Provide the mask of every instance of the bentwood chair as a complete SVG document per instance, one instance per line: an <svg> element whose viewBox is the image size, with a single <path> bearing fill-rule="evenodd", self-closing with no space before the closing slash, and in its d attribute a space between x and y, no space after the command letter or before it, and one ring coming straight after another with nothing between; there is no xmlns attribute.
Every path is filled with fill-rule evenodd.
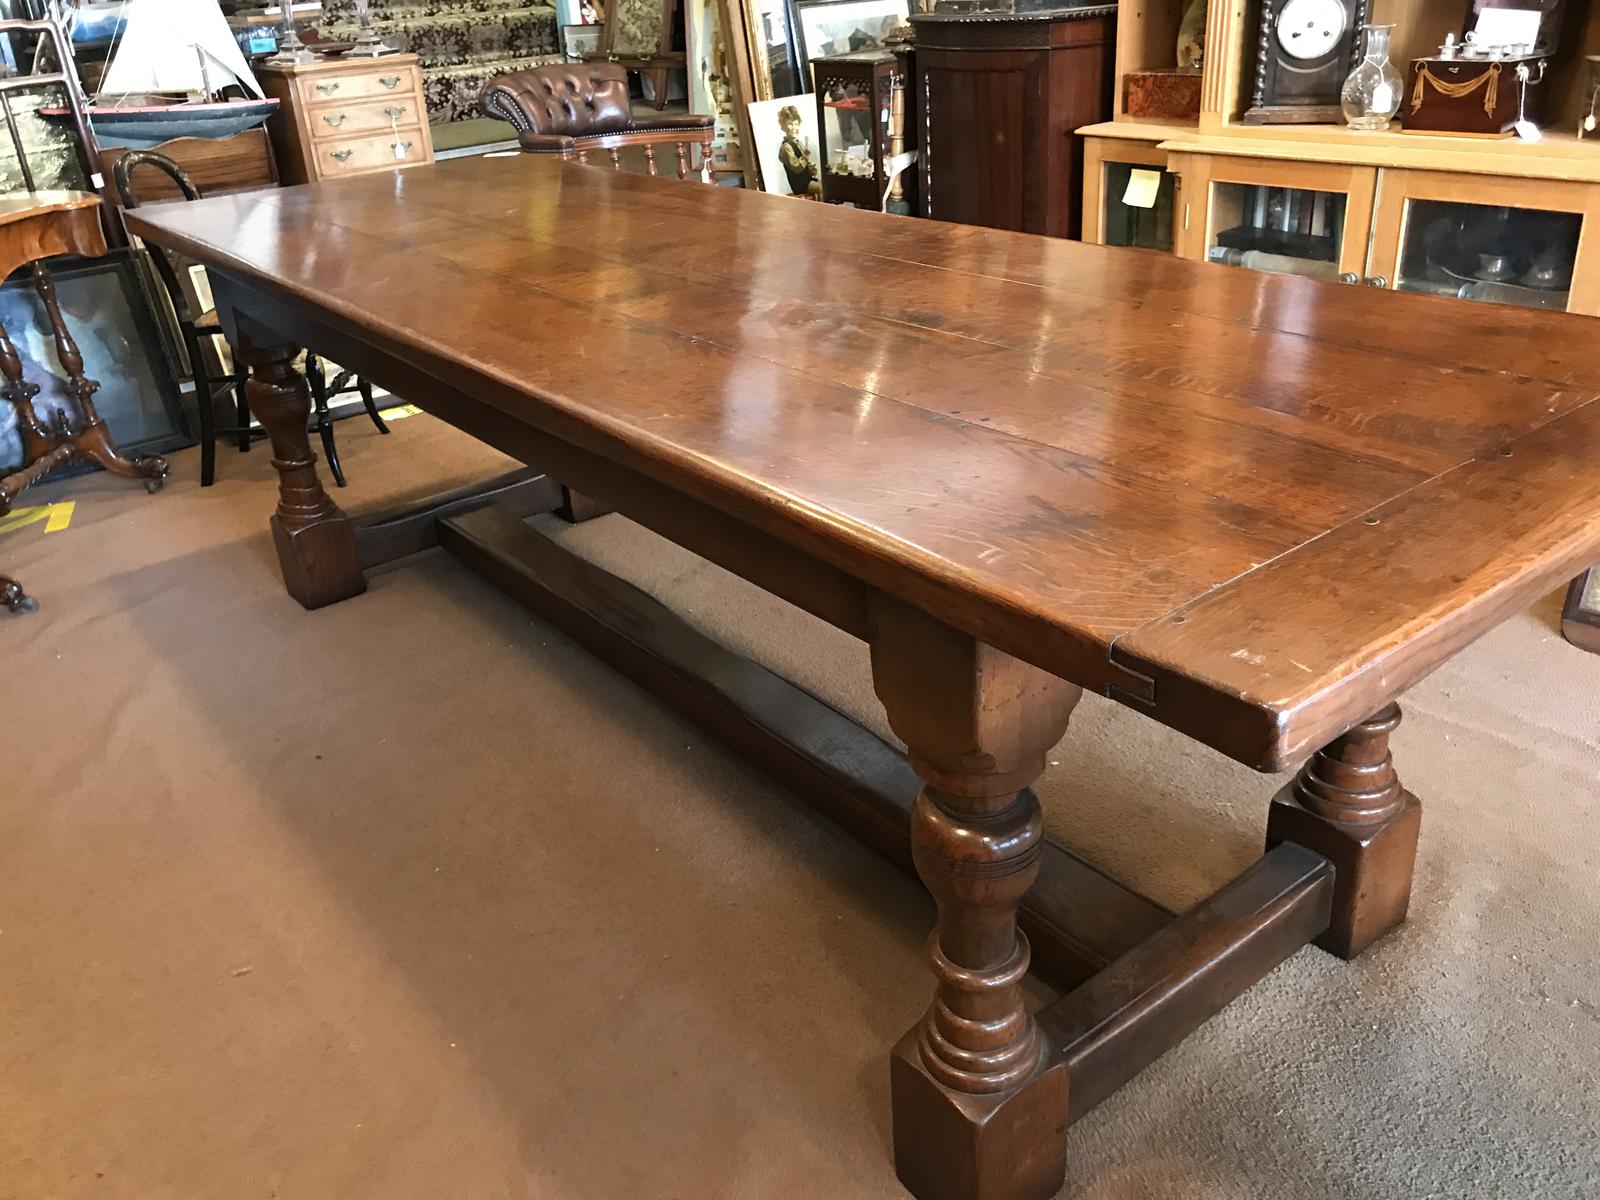
<svg viewBox="0 0 1600 1200"><path fill-rule="evenodd" d="M711 182L711 148L715 125L715 116L686 114L657 114L637 122L631 112L626 68L615 62L552 64L494 77L487 83L481 105L486 115L507 120L517 131L524 152L553 154L586 163L591 152L606 151L614 168L621 169L621 149L635 145L643 148L648 173L657 176L656 147L672 144L676 154L678 179L689 179L693 148L700 149L699 175L704 182Z"/></svg>
<svg viewBox="0 0 1600 1200"><path fill-rule="evenodd" d="M148 251L171 302L193 373L201 434L201 485L212 486L215 476L215 449L218 436L236 438L240 452L249 451L252 440L265 434L252 428L245 386L248 374L242 369L212 372L202 351L204 340L224 333L214 309L196 315L180 279L181 264L160 246L148 245ZM341 371L330 390L320 358L308 351L305 357L305 373L313 401L314 415L311 428L319 433L330 472L340 488L347 485L334 438L333 421L329 400L352 392L359 393L366 412L381 434L389 432L378 410L369 381ZM132 172L139 166L149 166L166 174L187 202L201 198L201 193L183 169L171 159L153 150L132 150L118 158L112 175L122 207L134 210L142 203L132 184ZM231 400L234 424L220 427L216 423L216 405Z"/></svg>

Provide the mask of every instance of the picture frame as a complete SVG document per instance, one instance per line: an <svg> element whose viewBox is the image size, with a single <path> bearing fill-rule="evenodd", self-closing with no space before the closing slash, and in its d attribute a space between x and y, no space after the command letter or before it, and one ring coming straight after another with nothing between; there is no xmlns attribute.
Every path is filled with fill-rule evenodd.
<svg viewBox="0 0 1600 1200"><path fill-rule="evenodd" d="M885 48L884 36L909 21L909 0L788 0L790 11L790 47L797 79L804 93L813 91L811 63L814 58L866 49Z"/></svg>
<svg viewBox="0 0 1600 1200"><path fill-rule="evenodd" d="M604 23L565 25L560 27L560 41L563 55L568 62L582 62L599 55L605 28Z"/></svg>
<svg viewBox="0 0 1600 1200"><path fill-rule="evenodd" d="M748 106L749 120L760 170L762 190L772 194L821 200L821 148L816 107L810 96L776 98L752 103ZM806 181L800 162L809 162L810 180ZM784 146L786 142L792 143L790 156L785 159Z"/></svg>
<svg viewBox="0 0 1600 1200"><path fill-rule="evenodd" d="M1600 654L1600 565L1583 571L1571 581L1565 597L1561 619L1562 634L1568 642L1591 653Z"/></svg>
<svg viewBox="0 0 1600 1200"><path fill-rule="evenodd" d="M101 383L93 402L122 452L129 457L166 452L192 444L193 438L161 333L130 251L123 249L94 259L62 258L48 264L64 319L84 361L84 375ZM29 273L21 273L0 287L0 318L21 358L25 377L41 389L32 402L41 420L48 424L63 410L76 425L80 416L55 349L52 329ZM8 418L0 435L0 474L23 467L21 441Z"/></svg>

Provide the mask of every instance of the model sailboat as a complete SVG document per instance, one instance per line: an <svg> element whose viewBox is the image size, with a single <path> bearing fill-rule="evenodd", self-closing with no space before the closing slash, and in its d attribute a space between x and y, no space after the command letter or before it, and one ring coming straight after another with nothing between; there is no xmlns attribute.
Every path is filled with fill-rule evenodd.
<svg viewBox="0 0 1600 1200"><path fill-rule="evenodd" d="M122 37L115 43L97 98L85 110L98 140L104 145L148 147L178 136L226 137L263 123L275 110L278 100L265 98L215 0L127 0ZM244 90L246 99L220 99L220 93L231 86Z"/></svg>

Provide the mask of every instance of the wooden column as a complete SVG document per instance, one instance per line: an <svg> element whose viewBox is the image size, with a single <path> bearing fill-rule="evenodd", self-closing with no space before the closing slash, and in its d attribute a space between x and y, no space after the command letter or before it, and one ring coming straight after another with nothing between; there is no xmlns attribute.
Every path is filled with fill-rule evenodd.
<svg viewBox="0 0 1600 1200"><path fill-rule="evenodd" d="M900 602L876 596L873 602L872 659L875 687L923 785L912 809L912 845L917 872L938 902L938 923L928 948L938 990L928 1012L893 1049L891 1060L894 1151L898 1176L919 1200L1033 1200L1053 1195L1064 1182L1068 1076L1058 1055L1025 1008L1020 984L1031 960L1027 940L1016 927L1018 905L1038 873L1043 841L1040 807L1029 786L1042 770L1047 752L1060 739L1082 690L989 647Z"/></svg>
<svg viewBox="0 0 1600 1200"><path fill-rule="evenodd" d="M280 475L280 501L270 523L287 591L307 609L318 608L366 591L352 522L324 490L316 469L317 456L309 448L308 423L311 401L306 381L291 365L299 350L294 345L279 341L263 344L241 331L233 341L238 359L250 369L246 390L250 408L268 433L273 451L273 465Z"/></svg>
<svg viewBox="0 0 1600 1200"><path fill-rule="evenodd" d="M1342 958L1353 958L1404 920L1408 905L1421 817L1420 803L1398 782L1388 741L1401 719L1400 708L1390 704L1316 753L1272 802L1267 835L1268 850L1282 842L1296 842L1327 857L1336 871L1331 925L1315 943Z"/></svg>

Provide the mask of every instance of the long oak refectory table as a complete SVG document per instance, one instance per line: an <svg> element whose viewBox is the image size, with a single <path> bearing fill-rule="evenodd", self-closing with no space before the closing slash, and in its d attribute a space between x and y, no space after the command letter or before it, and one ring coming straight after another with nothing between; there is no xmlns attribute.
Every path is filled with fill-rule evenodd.
<svg viewBox="0 0 1600 1200"><path fill-rule="evenodd" d="M1600 557L1600 357L1587 319L1357 289L1004 232L892 217L523 156L129 211L130 229L206 265L282 479L272 530L289 593L310 609L362 593L365 569L437 543L782 777L888 856L914 866L938 901L932 1006L890 1055L895 1169L919 1198L1050 1196L1065 1176L1064 1128L1308 941L1351 958L1404 919L1421 814L1387 751L1400 693L1483 632ZM1271 802L1265 857L1209 900L1175 917L1044 840L1034 782L1084 688L1105 695L1263 772L1304 765ZM649 596L561 550L522 519L563 505L573 518L611 507L867 642L876 690L910 760L795 686L705 638ZM322 490L306 435L307 387L289 364L307 344L534 468L358 525ZM1020 985L1031 958L1066 994L1030 1015Z"/></svg>

